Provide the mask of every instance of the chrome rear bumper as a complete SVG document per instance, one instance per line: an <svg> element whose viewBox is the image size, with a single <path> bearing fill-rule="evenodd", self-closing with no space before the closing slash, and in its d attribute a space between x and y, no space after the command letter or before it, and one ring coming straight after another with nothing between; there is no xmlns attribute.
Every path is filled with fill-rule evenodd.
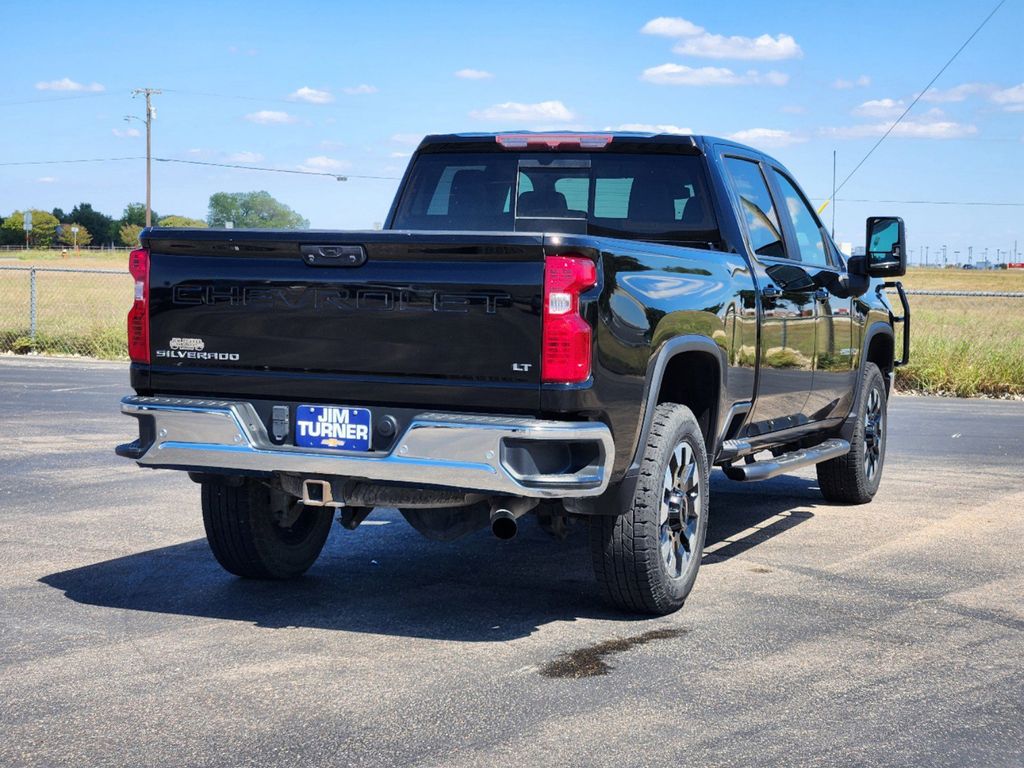
<svg viewBox="0 0 1024 768"><path fill-rule="evenodd" d="M357 478L375 481L462 489L496 494L542 498L597 496L608 486L615 450L609 427L599 422L562 422L526 418L425 412L415 417L389 452L358 453L273 444L253 406L247 402L182 398L133 396L122 399L122 413L140 419L140 440L118 447L117 452L147 467L249 473L280 473ZM583 466L573 467L569 473L545 472L530 465L530 446L551 441L570 445L587 458Z"/></svg>

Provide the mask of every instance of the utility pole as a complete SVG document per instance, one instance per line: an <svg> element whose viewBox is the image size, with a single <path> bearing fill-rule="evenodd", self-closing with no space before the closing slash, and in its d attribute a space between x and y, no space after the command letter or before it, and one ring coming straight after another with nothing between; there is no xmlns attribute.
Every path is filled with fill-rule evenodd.
<svg viewBox="0 0 1024 768"><path fill-rule="evenodd" d="M973 264L973 245L972 245L968 247L968 262L969 264Z"/></svg>
<svg viewBox="0 0 1024 768"><path fill-rule="evenodd" d="M151 103L151 97L162 93L160 89L144 88L137 88L132 91L133 97L143 93L146 104L146 116L145 120L146 128L146 217L145 222L147 227L152 226L151 215L151 127L152 121L155 117L155 109Z"/></svg>
<svg viewBox="0 0 1024 768"><path fill-rule="evenodd" d="M928 266L929 252L929 246L925 246L924 248L924 252L925 256L924 263L926 267Z"/></svg>

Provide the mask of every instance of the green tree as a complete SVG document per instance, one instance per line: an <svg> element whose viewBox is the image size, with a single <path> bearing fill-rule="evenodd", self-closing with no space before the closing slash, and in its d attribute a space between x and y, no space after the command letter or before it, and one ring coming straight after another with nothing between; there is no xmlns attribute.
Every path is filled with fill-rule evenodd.
<svg viewBox="0 0 1024 768"><path fill-rule="evenodd" d="M80 224L74 223L68 223L62 225L61 231L57 238L60 244L69 246L73 246L77 243L78 246L84 246L89 245L92 241L92 235L87 228ZM78 227L77 238L76 240L76 234L72 232L72 227Z"/></svg>
<svg viewBox="0 0 1024 768"><path fill-rule="evenodd" d="M52 215L57 218L59 222L64 222L68 220L66 215L62 209L56 206L52 211Z"/></svg>
<svg viewBox="0 0 1024 768"><path fill-rule="evenodd" d="M146 223L145 206L143 203L130 203L125 208L121 218L119 219L121 225L132 224L144 227ZM152 221L158 221L159 217L154 210L151 216Z"/></svg>
<svg viewBox="0 0 1024 768"><path fill-rule="evenodd" d="M48 247L54 243L56 229L59 222L50 212L32 209L32 230L29 236L29 242L32 246L41 247ZM24 212L16 211L5 219L2 225L5 243L16 244L25 243L24 220Z"/></svg>
<svg viewBox="0 0 1024 768"><path fill-rule="evenodd" d="M275 199L267 191L255 191L246 193L230 193L222 192L211 195L207 220L210 226L221 227L230 220L236 228L262 228L305 229L309 227L309 222L297 212Z"/></svg>
<svg viewBox="0 0 1024 768"><path fill-rule="evenodd" d="M114 221L111 217L94 210L91 204L83 202L75 206L67 217L72 221L77 222L84 227L102 244L113 242L112 230Z"/></svg>
<svg viewBox="0 0 1024 768"><path fill-rule="evenodd" d="M120 226L118 232L118 237L121 245L131 247L135 247L139 245L139 235L144 227L136 224L125 223Z"/></svg>
<svg viewBox="0 0 1024 768"><path fill-rule="evenodd" d="M159 220L158 226L165 227L179 227L202 228L206 228L208 225L206 221L183 216L172 215L166 216Z"/></svg>

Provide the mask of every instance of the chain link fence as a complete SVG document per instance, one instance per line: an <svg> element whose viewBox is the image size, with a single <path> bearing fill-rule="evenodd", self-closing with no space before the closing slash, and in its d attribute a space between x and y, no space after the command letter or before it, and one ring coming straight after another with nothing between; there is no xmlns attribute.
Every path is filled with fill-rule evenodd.
<svg viewBox="0 0 1024 768"><path fill-rule="evenodd" d="M0 266L0 352L76 355L112 359L127 358L127 348L125 319L133 299L133 280L126 270L24 266Z"/></svg>

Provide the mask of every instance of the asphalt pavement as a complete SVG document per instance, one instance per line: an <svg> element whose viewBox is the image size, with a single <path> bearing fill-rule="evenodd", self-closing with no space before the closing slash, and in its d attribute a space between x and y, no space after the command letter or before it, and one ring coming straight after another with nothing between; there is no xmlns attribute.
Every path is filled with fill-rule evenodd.
<svg viewBox="0 0 1024 768"><path fill-rule="evenodd" d="M239 581L220 570L204 543L198 488L179 472L143 470L113 454L113 445L133 437L134 421L119 415L118 400L127 390L127 368L117 364L3 357L0 361L0 760L2 766L339 766L426 765L449 766L796 766L1024 766L1024 403L895 396L890 405L888 458L880 494L866 507L839 507L822 502L812 470L758 484L737 485L714 473L707 556L687 606L670 618L637 618L608 610L596 595L583 526L557 541L528 520L515 540L502 543L485 531L446 545L423 540L392 510L379 510L354 533L336 526L318 563L297 583Z"/></svg>

